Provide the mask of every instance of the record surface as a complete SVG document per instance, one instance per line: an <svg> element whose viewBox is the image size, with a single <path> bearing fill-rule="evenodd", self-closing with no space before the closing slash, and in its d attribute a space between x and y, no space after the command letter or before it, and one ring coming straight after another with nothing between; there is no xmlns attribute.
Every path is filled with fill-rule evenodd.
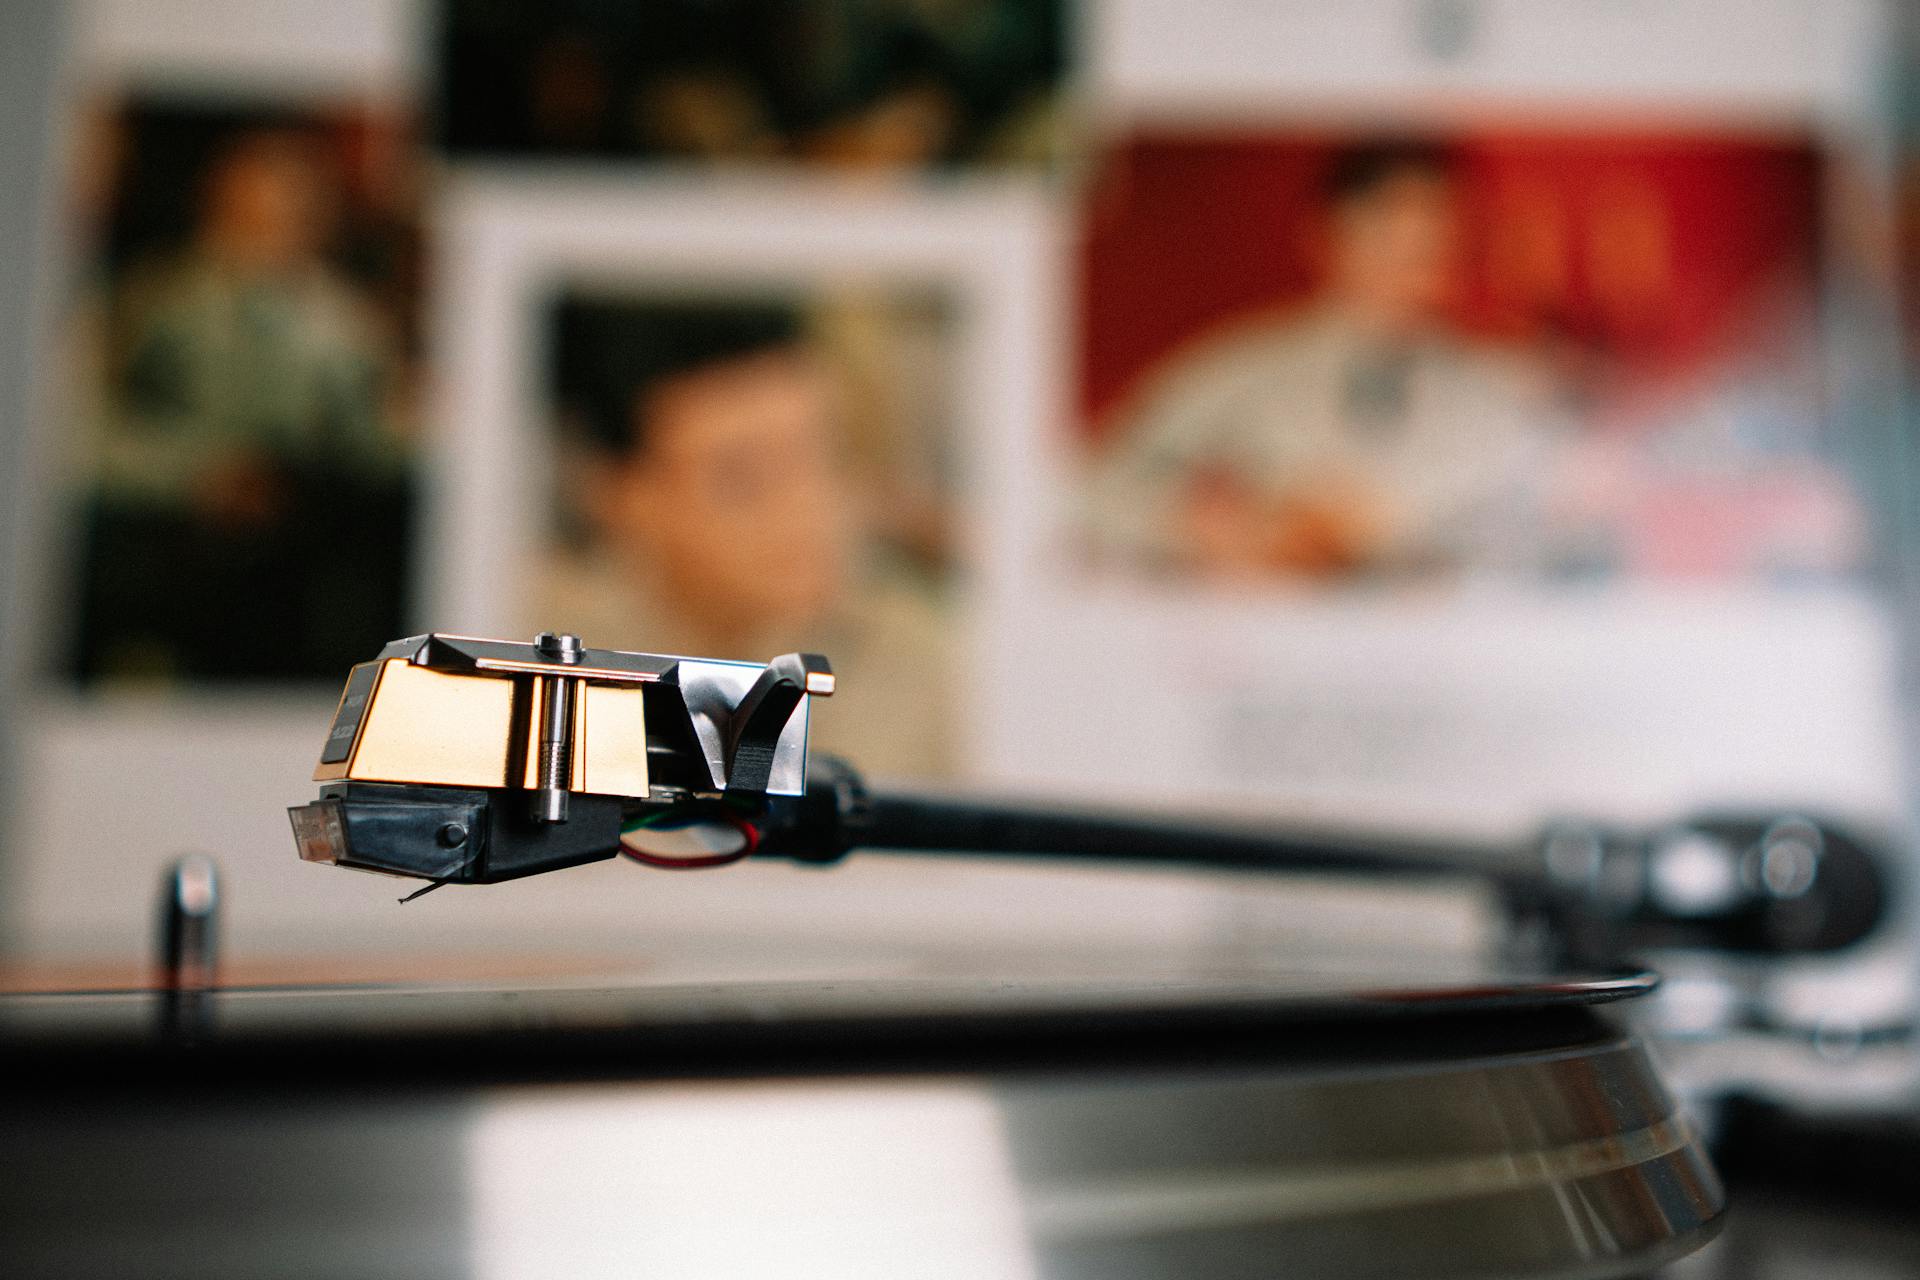
<svg viewBox="0 0 1920 1280"><path fill-rule="evenodd" d="M146 989L0 995L0 1047L19 1068L43 1061L65 1074L100 1060L119 1073L133 1054L152 1069L183 1056L202 1080L231 1063L279 1060L281 1069L301 1074L314 1044L325 1042L331 1062L364 1055L379 1073L450 1069L460 1078L503 1079L531 1052L542 1076L607 1070L823 1070L822 1047L845 1069L876 1069L905 1054L916 1065L961 1068L988 1057L1000 1066L1089 1056L1105 1063L1238 1048L1268 1060L1302 1061L1487 1051L1551 1042L1588 1023L1579 1011L1646 993L1657 980L1647 974L1534 977L1460 967L1448 971L1194 973L919 976L778 982L462 983L231 987L185 993Z"/></svg>
<svg viewBox="0 0 1920 1280"><path fill-rule="evenodd" d="M1606 1008L1650 988L1648 975L1536 978L1430 973L973 977L769 983L261 988L169 997L148 991L0 997L0 1049L30 1087L0 1101L0 1145L24 1175L0 1207L0 1267L6 1274L251 1275L295 1273L318 1255L338 1275L742 1274L1132 1278L1616 1276L1643 1274L1705 1241L1724 1206L1720 1185L1641 1044Z"/></svg>

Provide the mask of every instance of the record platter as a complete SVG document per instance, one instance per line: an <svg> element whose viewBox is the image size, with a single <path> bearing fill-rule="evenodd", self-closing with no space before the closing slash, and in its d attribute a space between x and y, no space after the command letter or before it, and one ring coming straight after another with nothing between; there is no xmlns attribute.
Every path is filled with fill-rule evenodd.
<svg viewBox="0 0 1920 1280"><path fill-rule="evenodd" d="M0 1213L6 1275L155 1274L156 1259L196 1258L195 1274L470 1275L475 1256L549 1259L553 1274L647 1274L670 1263L698 1274L748 1274L777 1257L788 1274L1131 1276L1606 1276L1639 1274L1696 1246L1712 1231L1724 1201L1711 1166L1643 1049L1608 1013L1650 986L1646 975L1546 982L1406 975L1373 979L1164 977L1023 981L1011 977L742 986L273 988L10 996L0 1003L0 1049L15 1068L0 1131L15 1177ZM526 1170L475 1167L490 1145ZM532 1153L506 1138L518 1124L550 1146ZM548 1106L582 1124L515 1122Z"/></svg>

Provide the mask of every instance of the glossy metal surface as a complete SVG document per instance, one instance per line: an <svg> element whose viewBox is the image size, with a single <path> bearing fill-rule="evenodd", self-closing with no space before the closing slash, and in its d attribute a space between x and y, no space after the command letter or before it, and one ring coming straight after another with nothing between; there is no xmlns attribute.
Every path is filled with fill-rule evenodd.
<svg viewBox="0 0 1920 1280"><path fill-rule="evenodd" d="M581 648L576 637L553 637L553 647L434 634L395 642L351 672L312 779L318 783L349 780L472 788L520 787L540 793L538 814L553 816L565 810L561 790L646 798L649 792L645 686L668 682L678 687L712 787L729 784L729 734L735 709L768 666L764 664ZM794 662L818 661L821 669L805 668L801 697L773 743L766 794L797 797L805 792L809 701L833 693L835 679L813 655L793 655ZM563 739L572 748L562 754L551 748ZM530 701L517 715L516 696ZM533 686L517 694L517 682Z"/></svg>
<svg viewBox="0 0 1920 1280"><path fill-rule="evenodd" d="M1375 1071L1090 1081L1024 1085L1002 1092L1008 1132L1018 1159L1025 1212L1046 1274L1059 1277L1260 1276L1607 1276L1640 1274L1701 1244L1724 1203L1716 1177L1638 1044L1624 1038L1607 1045L1491 1057L1465 1063L1410 1062Z"/></svg>

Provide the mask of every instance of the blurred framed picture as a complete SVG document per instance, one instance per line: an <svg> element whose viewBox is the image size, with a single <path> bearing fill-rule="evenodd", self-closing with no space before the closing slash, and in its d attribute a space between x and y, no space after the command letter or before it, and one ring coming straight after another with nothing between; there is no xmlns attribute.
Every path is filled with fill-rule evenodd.
<svg viewBox="0 0 1920 1280"><path fill-rule="evenodd" d="M1089 557L1111 569L1197 579L1375 587L1492 575L1528 581L1644 578L1700 583L1846 577L1865 562L1868 524L1827 382L1821 318L1823 163L1811 137L1746 132L1578 133L1488 128L1402 138L1357 134L1136 135L1117 146L1094 188L1081 260L1079 396L1091 475L1085 533Z"/></svg>
<svg viewBox="0 0 1920 1280"><path fill-rule="evenodd" d="M550 376L545 386L553 436L552 522L521 630L556 629L677 653L738 656L803 650L828 654L846 675L845 696L822 711L812 745L922 776L953 773L952 676L956 632L955 496L948 465L956 398L953 315L938 292L880 288L844 296L829 285L763 295L567 283L557 286L546 316Z"/></svg>
<svg viewBox="0 0 1920 1280"><path fill-rule="evenodd" d="M193 101L155 95L107 103L81 121L70 196L81 245L76 296L67 313L63 504L74 547L58 668L81 683L335 683L341 671L404 630L413 538L417 275L416 170L404 121L352 106L250 105L227 96Z"/></svg>
<svg viewBox="0 0 1920 1280"><path fill-rule="evenodd" d="M686 166L790 164L839 172L1049 164L1059 149L1062 118L1059 99L1068 38L1065 0L655 0L643 5L570 0L531 5L485 0L442 0L439 11L439 142L452 157L647 161Z"/></svg>
<svg viewBox="0 0 1920 1280"><path fill-rule="evenodd" d="M437 277L451 282L436 323L444 380L434 450L445 484L433 509L435 555L424 580L438 625L496 635L569 627L594 644L759 659L801 648L827 653L843 679L816 720L816 747L843 752L883 775L946 776L964 772L985 702L983 617L1012 549L1032 541L1005 498L1046 412L1049 218L1043 201L1020 188L960 186L938 196L803 180L714 186L670 181L535 183L498 177L459 179L451 190Z"/></svg>
<svg viewBox="0 0 1920 1280"><path fill-rule="evenodd" d="M1033 604L1007 636L1005 704L1085 707L1071 722L1008 720L988 755L1006 786L1303 812L1332 821L1512 833L1572 811L1659 818L1702 804L1810 802L1884 818L1897 810L1897 734L1888 715L1896 650L1875 593L1873 474L1886 466L1851 428L1871 406L1836 369L1848 249L1833 220L1832 153L1810 132L1747 125L1534 129L1466 122L1407 136L1328 113L1265 126L1172 124L1117 134L1078 202L1067 468L1048 507L1050 547L1020 594Z"/></svg>

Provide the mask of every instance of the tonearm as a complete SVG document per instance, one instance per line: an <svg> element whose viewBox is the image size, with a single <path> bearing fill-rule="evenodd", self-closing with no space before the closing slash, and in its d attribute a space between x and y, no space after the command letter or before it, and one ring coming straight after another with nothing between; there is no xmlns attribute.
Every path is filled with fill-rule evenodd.
<svg viewBox="0 0 1920 1280"><path fill-rule="evenodd" d="M1649 947L1697 947L1770 954L1839 949L1867 936L1884 912L1880 860L1866 841L1834 824L1795 814L1705 816L1634 832L1585 822L1561 823L1505 846L1384 834L1018 805L870 789L847 762L807 753L812 701L833 694L836 678L824 657L792 653L762 664L584 647L574 635L543 633L530 643L430 634L393 642L351 672L315 773L320 798L289 810L303 859L424 880L431 886L490 884L625 855L655 868L709 868L754 857L827 865L860 848L1157 863L1248 871L1466 875L1492 882L1515 917L1552 939L1556 961L1614 963Z"/></svg>

